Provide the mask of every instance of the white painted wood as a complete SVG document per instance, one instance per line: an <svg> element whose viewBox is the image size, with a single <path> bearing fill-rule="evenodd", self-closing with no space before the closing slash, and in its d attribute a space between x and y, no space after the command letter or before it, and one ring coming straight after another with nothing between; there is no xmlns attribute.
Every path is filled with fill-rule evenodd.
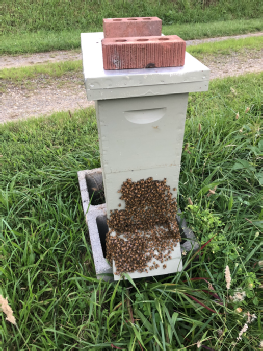
<svg viewBox="0 0 263 351"><path fill-rule="evenodd" d="M142 96L149 95L151 91L150 87L158 85L159 89L150 95L163 95L168 93L165 85L177 84L177 91L170 91L170 93L196 91L196 85L193 83L199 82L198 86L201 87L200 91L207 90L210 72L208 68L188 53L186 53L186 61L184 66L180 67L173 67L138 69L112 70L103 70L101 40L104 34L102 33L81 33L81 39L83 62L83 70L88 99L92 100L118 98L123 98L131 96ZM115 88L133 88L131 87L140 88L139 95L134 95L134 89L123 90L121 89L114 91ZM184 83L180 88L179 83ZM190 86L194 84L194 88Z"/></svg>
<svg viewBox="0 0 263 351"><path fill-rule="evenodd" d="M181 150L184 132L188 97L188 93L162 96L98 101L97 108L98 108L100 137L103 170L106 174L110 173L161 167L176 166L180 165ZM150 123L139 123L140 119L145 122L144 110L149 115L150 110L155 118L157 113L161 113L160 118L156 121L150 121ZM132 123L126 119L129 113L137 116L137 123Z"/></svg>
<svg viewBox="0 0 263 351"><path fill-rule="evenodd" d="M180 166L179 166L167 167L160 167L154 168L142 169L135 171L131 171L111 173L106 173L105 177L107 185L107 215L110 216L110 210L119 209L125 209L125 204L123 200L120 200L120 195L122 194L116 192L120 189L122 182L129 178L133 181L137 181L141 179L145 179L152 176L154 180L163 180L165 177L167 180L167 184L171 186L171 192L176 199L177 191L172 190L175 186L176 190L177 186L179 177ZM121 207L117 206L121 203Z"/></svg>
<svg viewBox="0 0 263 351"><path fill-rule="evenodd" d="M101 162L103 173L104 185L108 212L116 208L121 201L119 199L120 195L117 192L120 188L123 181L130 177L134 181L151 177L157 180L162 180L167 177L167 184L171 186L171 189L178 187L181 153L184 132L188 94L177 94L164 96L97 101L98 126L100 143ZM131 113L145 121L144 111L153 111L153 115L160 113L159 119L149 123L133 123L127 120L127 114ZM177 193L176 191L172 193L176 197Z"/></svg>
<svg viewBox="0 0 263 351"><path fill-rule="evenodd" d="M139 273L138 271L128 273L129 275L132 279L136 278L140 278L150 276L155 276L160 275L169 274L183 270L182 269L182 261L180 248L180 244L177 244L177 245L171 253L171 259L163 263L160 262L160 261L153 258L148 264L149 268L154 262L159 265L159 267L153 270L148 270L148 273L146 272ZM114 274L114 280L119 280L121 276ZM115 262L113 260L113 272L116 272ZM166 266L166 268L163 268L164 263ZM157 254L156 250L154 254Z"/></svg>
<svg viewBox="0 0 263 351"><path fill-rule="evenodd" d="M199 92L208 90L208 81L196 81L198 82L186 83L171 84L163 85L141 86L135 87L125 87L110 89L100 89L92 90L86 89L88 100L101 100L116 99L136 97L142 97L164 95L193 92Z"/></svg>
<svg viewBox="0 0 263 351"><path fill-rule="evenodd" d="M181 67L117 70L103 70L101 42L104 33L84 33L81 37L83 60L84 78L88 100L96 100L96 109L100 150L100 156L103 173L104 188L107 205L107 215L109 216L111 210L124 208L124 202L118 198L122 195L117 192L121 187L122 183L128 178L134 181L151 177L155 180L162 180L166 178L174 197L177 197L177 190L173 191L173 187L177 189L180 169L180 164L189 92L207 90L208 86L210 70L191 55L186 52L186 64ZM149 275L157 275L175 272L182 270L180 247L179 243L173 253L173 260L165 262L167 268L163 269L161 264L157 270L149 271L149 274L133 272L129 275L134 278ZM114 279L120 278L115 275Z"/></svg>

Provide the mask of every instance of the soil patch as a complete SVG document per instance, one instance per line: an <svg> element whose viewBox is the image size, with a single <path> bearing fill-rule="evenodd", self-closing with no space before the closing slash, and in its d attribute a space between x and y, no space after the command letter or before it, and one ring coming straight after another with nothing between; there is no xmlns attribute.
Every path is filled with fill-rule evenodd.
<svg viewBox="0 0 263 351"><path fill-rule="evenodd" d="M94 102L87 101L87 98L84 84L80 81L79 77L75 77L67 78L63 77L63 79L57 79L53 80L49 79L39 79L19 85L10 83L7 83L5 91L2 96L3 109L0 118L0 123L22 119L34 116L36 117L44 115L49 115L55 112L68 110L73 111L77 109L82 109L94 105Z"/></svg>
<svg viewBox="0 0 263 351"><path fill-rule="evenodd" d="M248 73L255 73L263 71L263 50L259 51L252 51L244 50L244 53L233 53L230 55L223 55L209 56L200 58L201 62L202 62L211 69L210 79L222 78L242 75Z"/></svg>
<svg viewBox="0 0 263 351"><path fill-rule="evenodd" d="M73 76L65 75L61 78L53 79L44 77L17 84L5 82L5 91L2 97L3 109L0 118L0 123L32 117L37 117L43 115L49 115L56 111L60 111L82 109L94 105L94 102L87 101L85 87L83 83L82 73ZM211 79L242 75L246 73L254 73L263 71L263 50L261 51L245 51L241 53L235 53L228 55L207 56L200 59L203 63L211 69Z"/></svg>

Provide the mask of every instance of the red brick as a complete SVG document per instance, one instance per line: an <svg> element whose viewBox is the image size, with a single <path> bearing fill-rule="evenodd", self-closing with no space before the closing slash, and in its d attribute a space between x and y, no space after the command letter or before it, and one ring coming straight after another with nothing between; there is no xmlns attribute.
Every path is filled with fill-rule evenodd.
<svg viewBox="0 0 263 351"><path fill-rule="evenodd" d="M165 67L173 67L185 65L186 42L177 36L173 35L171 36L145 37L123 38L110 38L102 39L103 68L108 70L119 69Z"/></svg>
<svg viewBox="0 0 263 351"><path fill-rule="evenodd" d="M123 18L103 19L103 26L104 38L132 37L147 36L160 36L162 31L162 20L157 17L134 17L132 18Z"/></svg>

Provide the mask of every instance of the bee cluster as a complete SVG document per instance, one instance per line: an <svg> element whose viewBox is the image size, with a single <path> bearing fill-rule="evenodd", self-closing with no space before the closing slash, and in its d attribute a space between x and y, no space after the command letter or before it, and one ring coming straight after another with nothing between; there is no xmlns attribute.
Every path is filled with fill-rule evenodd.
<svg viewBox="0 0 263 351"><path fill-rule="evenodd" d="M133 183L130 178L124 181L119 192L121 195L120 199L125 200L125 209L116 209L112 211L108 222L109 230L106 241L107 247L107 258L110 262L115 261L116 270L115 274L118 275L123 272L132 272L137 271L140 273L158 268L159 264L154 262L149 267L149 262L153 259L157 260L162 264L171 258L171 252L180 240L180 234L178 225L176 220L177 206L176 200L172 198L170 187L166 183L166 178L162 181L155 180L151 177ZM163 268L167 268L164 263Z"/></svg>

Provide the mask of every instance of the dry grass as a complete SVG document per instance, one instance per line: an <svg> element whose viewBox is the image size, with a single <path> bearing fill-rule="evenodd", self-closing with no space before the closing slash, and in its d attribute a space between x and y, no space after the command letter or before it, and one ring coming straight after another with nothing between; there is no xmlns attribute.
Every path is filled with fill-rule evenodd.
<svg viewBox="0 0 263 351"><path fill-rule="evenodd" d="M13 317L13 312L11 308L8 303L8 299L3 297L4 296L0 295L0 301L1 309L6 315L7 316L6 319L8 321L15 325L16 325L16 320L14 316Z"/></svg>
<svg viewBox="0 0 263 351"><path fill-rule="evenodd" d="M225 273L226 287L228 291L230 288L231 281L231 277L230 273L229 266L226 266L225 271Z"/></svg>

